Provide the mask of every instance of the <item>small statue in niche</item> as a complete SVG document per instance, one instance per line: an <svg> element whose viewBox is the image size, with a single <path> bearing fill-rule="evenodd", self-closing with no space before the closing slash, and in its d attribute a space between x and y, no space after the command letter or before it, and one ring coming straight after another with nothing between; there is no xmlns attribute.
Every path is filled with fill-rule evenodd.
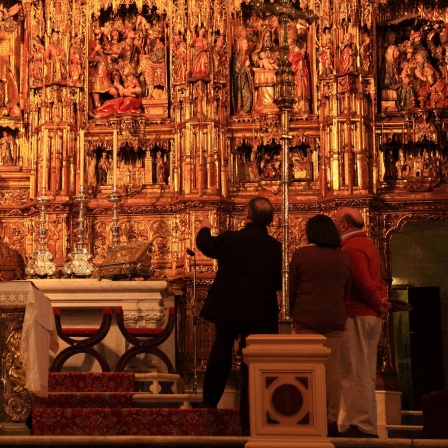
<svg viewBox="0 0 448 448"><path fill-rule="evenodd" d="M210 73L209 70L209 44L206 37L206 28L202 26L199 29L197 37L193 41L190 45L193 50L191 64L191 77L193 80L200 79L208 79Z"/></svg>
<svg viewBox="0 0 448 448"><path fill-rule="evenodd" d="M287 35L289 50L288 57L292 64L292 69L294 73L295 89L296 101L293 107L294 112L299 113L309 113L310 87L310 74L306 57L306 38L304 38L304 32L306 35L306 28L300 26L301 36L299 36L298 27L294 26L294 24L290 24Z"/></svg>
<svg viewBox="0 0 448 448"><path fill-rule="evenodd" d="M154 159L154 165L155 177L156 183L166 183L167 178L166 177L166 166L164 156L160 150L158 150Z"/></svg>
<svg viewBox="0 0 448 448"><path fill-rule="evenodd" d="M87 158L87 179L88 185L89 187L94 189L96 186L98 182L97 175L97 164L96 155L94 152L89 155L91 156Z"/></svg>
<svg viewBox="0 0 448 448"><path fill-rule="evenodd" d="M358 53L355 43L353 41L353 34L349 32L344 35L343 41L341 45L342 50L341 52L340 61L339 74L353 73L357 72L357 65L356 60Z"/></svg>
<svg viewBox="0 0 448 448"><path fill-rule="evenodd" d="M320 55L321 69L321 73L323 77L329 76L333 73L334 63L334 48L332 40L329 36L325 40L325 44L322 48Z"/></svg>
<svg viewBox="0 0 448 448"><path fill-rule="evenodd" d="M21 9L20 4L15 4L9 9L1 5L0 14L0 116L7 116L18 117L22 114L18 103L20 99L18 85L15 75L15 67L11 67L11 57L14 51L14 43L12 38L15 32L17 24L13 18Z"/></svg>
<svg viewBox="0 0 448 448"><path fill-rule="evenodd" d="M397 161L394 156L392 149L389 149L386 154L385 159L385 169L384 180L390 180L394 181L397 180L398 176Z"/></svg>
<svg viewBox="0 0 448 448"><path fill-rule="evenodd" d="M223 35L217 35L216 42L212 49L212 56L213 76L214 82L218 83L222 83L226 81L226 74L227 60L224 45L225 41Z"/></svg>
<svg viewBox="0 0 448 448"><path fill-rule="evenodd" d="M186 76L187 49L187 46L181 34L177 33L174 37L173 58L173 81L175 84L185 82Z"/></svg>
<svg viewBox="0 0 448 448"><path fill-rule="evenodd" d="M45 57L48 62L48 77L47 82L52 83L56 83L67 80L67 75L66 56L63 48L60 42L60 35L58 31L54 31L51 35L51 40L49 45L46 51Z"/></svg>
<svg viewBox="0 0 448 448"><path fill-rule="evenodd" d="M259 180L260 177L258 163L258 154L257 150L255 146L253 146L251 152L250 156L249 169L249 177L251 181L254 181Z"/></svg>
<svg viewBox="0 0 448 448"><path fill-rule="evenodd" d="M249 114L252 110L254 98L254 88L253 81L250 69L250 62L248 52L248 40L244 36L238 39L237 50L233 57L232 66L232 107L233 115L244 114Z"/></svg>
<svg viewBox="0 0 448 448"><path fill-rule="evenodd" d="M372 73L373 65L373 53L372 42L370 36L365 36L360 48L361 70L361 74L366 77Z"/></svg>
<svg viewBox="0 0 448 448"><path fill-rule="evenodd" d="M111 168L111 165L106 151L103 151L102 154L101 158L98 163L97 165L98 175L98 185L107 185L108 183L108 174Z"/></svg>
<svg viewBox="0 0 448 448"><path fill-rule="evenodd" d="M36 35L33 39L32 46L32 52L30 58L30 68L31 86L41 86L44 76L44 68L45 48L40 37Z"/></svg>
<svg viewBox="0 0 448 448"><path fill-rule="evenodd" d="M17 157L17 146L14 137L5 130L3 130L2 135L0 139L0 165L7 166L15 165Z"/></svg>
<svg viewBox="0 0 448 448"><path fill-rule="evenodd" d="M249 170L246 153L244 152L238 152L237 155L237 165L236 165L238 180L241 181L239 182L248 180L249 176Z"/></svg>
<svg viewBox="0 0 448 448"><path fill-rule="evenodd" d="M81 43L81 36L75 36L69 50L69 74L70 84L75 86L82 85L83 79L83 57Z"/></svg>

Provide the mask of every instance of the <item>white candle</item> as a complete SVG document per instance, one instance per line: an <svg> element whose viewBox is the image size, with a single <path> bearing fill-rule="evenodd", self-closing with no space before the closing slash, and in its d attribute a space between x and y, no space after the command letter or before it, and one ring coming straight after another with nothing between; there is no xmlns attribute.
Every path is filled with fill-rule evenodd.
<svg viewBox="0 0 448 448"><path fill-rule="evenodd" d="M80 191L82 192L84 184L84 130L80 130L79 140L79 144L80 170L80 176L79 180L80 186Z"/></svg>
<svg viewBox="0 0 448 448"><path fill-rule="evenodd" d="M43 133L43 140L42 161L42 194L46 194L47 180L47 162L48 140L48 130L44 128Z"/></svg>
<svg viewBox="0 0 448 448"><path fill-rule="evenodd" d="M118 134L116 129L114 129L113 134L113 186L115 187L117 184L117 158Z"/></svg>

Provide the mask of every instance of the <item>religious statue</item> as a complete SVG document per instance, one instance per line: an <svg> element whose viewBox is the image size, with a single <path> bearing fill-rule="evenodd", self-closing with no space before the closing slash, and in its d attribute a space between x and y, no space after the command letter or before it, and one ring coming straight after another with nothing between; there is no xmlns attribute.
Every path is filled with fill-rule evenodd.
<svg viewBox="0 0 448 448"><path fill-rule="evenodd" d="M70 84L75 86L82 85L83 81L83 72L84 74L83 65L83 56L81 44L81 36L75 36L70 47L69 52L69 76Z"/></svg>
<svg viewBox="0 0 448 448"><path fill-rule="evenodd" d="M108 67L108 61L100 41L101 35L101 29L94 29L95 40L91 43L91 48L89 52L88 59L90 69L89 72L89 91L92 97L93 103L93 108L95 109L101 106L101 98L102 94L108 94L114 98L118 96L118 91L114 85L112 84Z"/></svg>
<svg viewBox="0 0 448 448"><path fill-rule="evenodd" d="M325 77L329 76L333 73L334 65L334 48L333 43L330 37L326 37L325 44L322 48L320 53L321 75Z"/></svg>
<svg viewBox="0 0 448 448"><path fill-rule="evenodd" d="M45 48L40 37L38 35L34 35L32 42L32 51L30 57L30 81L32 86L42 86L43 80L45 75L44 70Z"/></svg>
<svg viewBox="0 0 448 448"><path fill-rule="evenodd" d="M155 164L156 182L159 183L166 183L165 161L161 151L157 151L155 159Z"/></svg>
<svg viewBox="0 0 448 448"><path fill-rule="evenodd" d="M214 82L218 83L222 83L226 81L226 77L227 71L226 72L227 63L227 59L224 47L224 35L220 35L216 38L216 42L212 49L212 56L213 78Z"/></svg>
<svg viewBox="0 0 448 448"><path fill-rule="evenodd" d="M127 66L131 66L131 70L135 71L138 66L140 58L140 52L139 47L135 44L136 35L135 31L131 28L129 28L126 33L126 38L121 43L120 48L120 52L117 59L117 62L121 76L124 77L124 72Z"/></svg>
<svg viewBox="0 0 448 448"><path fill-rule="evenodd" d="M254 88L252 76L250 70L250 62L248 52L248 39L242 36L238 41L237 45L237 49L233 57L232 66L232 111L233 115L244 114L249 114L252 110L254 98Z"/></svg>
<svg viewBox="0 0 448 448"><path fill-rule="evenodd" d="M251 55L251 60L254 67L254 84L256 91L256 103L254 107L254 111L260 113L276 112L278 109L274 102L274 95L275 73L278 67L277 63L279 55L278 50L273 41L273 31L269 28L265 28L262 33L260 39Z"/></svg>
<svg viewBox="0 0 448 448"><path fill-rule="evenodd" d="M436 70L429 61L427 50L421 50L416 55L417 66L414 72L415 76L420 80L420 88L418 92L418 96L420 103L420 107L443 108L448 107L448 83Z"/></svg>
<svg viewBox="0 0 448 448"><path fill-rule="evenodd" d="M206 37L206 27L200 27L197 36L190 45L192 49L191 68L191 80L202 79L208 79L210 74L209 59L209 44Z"/></svg>
<svg viewBox="0 0 448 448"><path fill-rule="evenodd" d="M382 69L381 81L383 90L382 91L382 98L391 101L397 101L398 97L398 92L401 86L401 80L399 70L399 59L400 53L398 47L395 45L390 45L387 49L385 55L385 60Z"/></svg>
<svg viewBox="0 0 448 448"><path fill-rule="evenodd" d="M373 50L372 41L370 36L366 35L364 38L360 48L361 70L361 75L366 76L372 74L373 68Z"/></svg>
<svg viewBox="0 0 448 448"><path fill-rule="evenodd" d="M389 150L385 155L385 169L384 180L394 181L397 180L398 176L398 170L396 164L397 160L395 158L392 150Z"/></svg>
<svg viewBox="0 0 448 448"><path fill-rule="evenodd" d="M187 49L187 46L181 34L177 33L174 37L173 58L173 81L175 84L185 82L186 76Z"/></svg>
<svg viewBox="0 0 448 448"><path fill-rule="evenodd" d="M294 112L301 113L309 113L310 89L310 74L306 58L306 46L302 44L302 49L298 44L299 35L297 27L293 24L289 24L287 36L289 50L288 57L291 62L294 75L296 101L294 105ZM303 27L301 30L305 30Z"/></svg>
<svg viewBox="0 0 448 448"><path fill-rule="evenodd" d="M9 134L6 130L3 130L2 135L0 139L0 165L6 166L10 165L14 165L17 158L17 152L15 140L13 136Z"/></svg>
<svg viewBox="0 0 448 448"><path fill-rule="evenodd" d="M14 32L17 25L13 18L20 10L21 6L17 3L9 9L1 5L0 14L0 116L7 116L18 117L21 113L19 105L19 92L17 82L10 59L13 54L13 46L11 40L11 36Z"/></svg>
<svg viewBox="0 0 448 448"><path fill-rule="evenodd" d="M56 83L61 82L67 80L67 70L66 61L67 59L63 48L60 43L60 34L58 31L54 31L51 35L51 40L49 45L47 48L45 57L48 62L48 68L47 83Z"/></svg>
<svg viewBox="0 0 448 448"><path fill-rule="evenodd" d="M98 173L98 185L107 185L108 183L108 174L111 168L111 165L106 151L103 151L102 154L101 158L98 163L97 165Z"/></svg>
<svg viewBox="0 0 448 448"><path fill-rule="evenodd" d="M353 37L352 33L347 33L344 35L343 42L341 45L342 50L341 52L340 59L339 74L353 73L357 72L357 63L356 61L358 53L355 43L353 41Z"/></svg>
<svg viewBox="0 0 448 448"><path fill-rule="evenodd" d="M272 33L271 29L267 28L263 31L260 41L257 46L251 55L252 62L255 67L264 69L269 70L276 70L278 67L277 63L278 59L278 51L274 46Z"/></svg>
<svg viewBox="0 0 448 448"><path fill-rule="evenodd" d="M156 28L152 30L153 41L150 47L150 52L141 56L139 70L143 75L145 82L145 94L144 96L148 98L159 99L166 96L167 78L166 73L167 69L166 64L166 55L165 46L161 40L162 34L160 29Z"/></svg>
<svg viewBox="0 0 448 448"><path fill-rule="evenodd" d="M402 69L400 75L401 82L401 86L399 90L398 101L397 105L399 110L404 110L415 107L415 101L416 97L415 92L413 81L413 69L410 63L406 61L401 64Z"/></svg>
<svg viewBox="0 0 448 448"><path fill-rule="evenodd" d="M121 49L120 34L117 29L112 29L110 32L110 39L107 43L104 49L104 53L107 57L107 64L111 79L112 83L116 82L120 82L121 77L119 68L118 63L118 59L120 55Z"/></svg>
<svg viewBox="0 0 448 448"><path fill-rule="evenodd" d="M124 78L123 85L119 84L114 84L114 86L118 92L118 97L106 101L100 106L94 110L95 118L103 117L107 117L122 113L139 113L143 112L140 98L142 91L141 85L137 78L132 66L126 66L123 74Z"/></svg>

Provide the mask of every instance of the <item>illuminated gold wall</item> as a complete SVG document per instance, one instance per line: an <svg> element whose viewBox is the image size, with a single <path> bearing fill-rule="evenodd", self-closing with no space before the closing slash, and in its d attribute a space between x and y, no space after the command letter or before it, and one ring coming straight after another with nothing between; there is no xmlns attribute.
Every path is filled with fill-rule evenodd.
<svg viewBox="0 0 448 448"><path fill-rule="evenodd" d="M140 1L108 1L52 0L15 2L3 0L0 17L0 235L2 243L2 278L18 278L37 248L47 246L59 273L79 241L80 179L88 200L84 202L83 241L94 265L100 265L113 242L113 186L118 194L118 244L136 241L151 241L155 276L189 282L192 276L192 263L185 254L186 248L194 248L194 238L204 213L210 216L218 231L242 225L246 200L259 193L273 200L278 214L270 232L281 239L281 113L275 103L274 94L279 52L279 25L275 14L257 15L252 4L219 0ZM349 205L361 208L369 231L384 256L384 274L390 278L390 238L409 221L446 221L448 159L447 144L448 70L448 3L441 0L434 7L423 1L353 0L301 0L292 7L317 14L317 20L293 19L288 25L288 57L292 65L295 103L290 112L289 158L290 250L303 244L306 219L319 211L332 215L338 207ZM198 271L206 280L212 278L217 265L197 253ZM48 197L42 224L42 197ZM113 131L117 131L115 171Z"/></svg>

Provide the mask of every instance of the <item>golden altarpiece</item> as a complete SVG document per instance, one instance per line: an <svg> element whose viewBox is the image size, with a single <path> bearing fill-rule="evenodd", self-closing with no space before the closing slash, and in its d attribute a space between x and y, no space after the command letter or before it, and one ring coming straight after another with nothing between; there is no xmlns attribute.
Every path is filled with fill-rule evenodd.
<svg viewBox="0 0 448 448"><path fill-rule="evenodd" d="M337 207L350 205L362 209L369 233L384 256L384 275L390 279L390 238L410 220L446 220L448 161L448 2L407 0L302 0L294 2L266 2L275 8L259 14L260 2L220 0L33 0L20 2L3 0L0 9L0 224L2 279L94 276L111 247L139 242L149 243L154 277L168 279L179 297L178 311L178 361L180 372L192 372L193 260L185 251L195 247L194 238L204 214L209 216L216 232L241 226L248 198L259 193L272 199L277 215L270 233L282 240L282 168L288 176L289 251L305 243L304 226L308 217L321 212L333 215ZM276 102L277 76L284 55L290 61L293 104L288 112L287 136L282 125L282 112ZM197 307L201 305L217 265L197 252ZM379 370L385 387L394 386L388 337L381 339ZM275 6L296 9L287 23L287 51L280 51L279 24ZM198 328L198 359L206 362L212 329L203 321ZM287 142L287 160L282 157L282 140Z"/></svg>

